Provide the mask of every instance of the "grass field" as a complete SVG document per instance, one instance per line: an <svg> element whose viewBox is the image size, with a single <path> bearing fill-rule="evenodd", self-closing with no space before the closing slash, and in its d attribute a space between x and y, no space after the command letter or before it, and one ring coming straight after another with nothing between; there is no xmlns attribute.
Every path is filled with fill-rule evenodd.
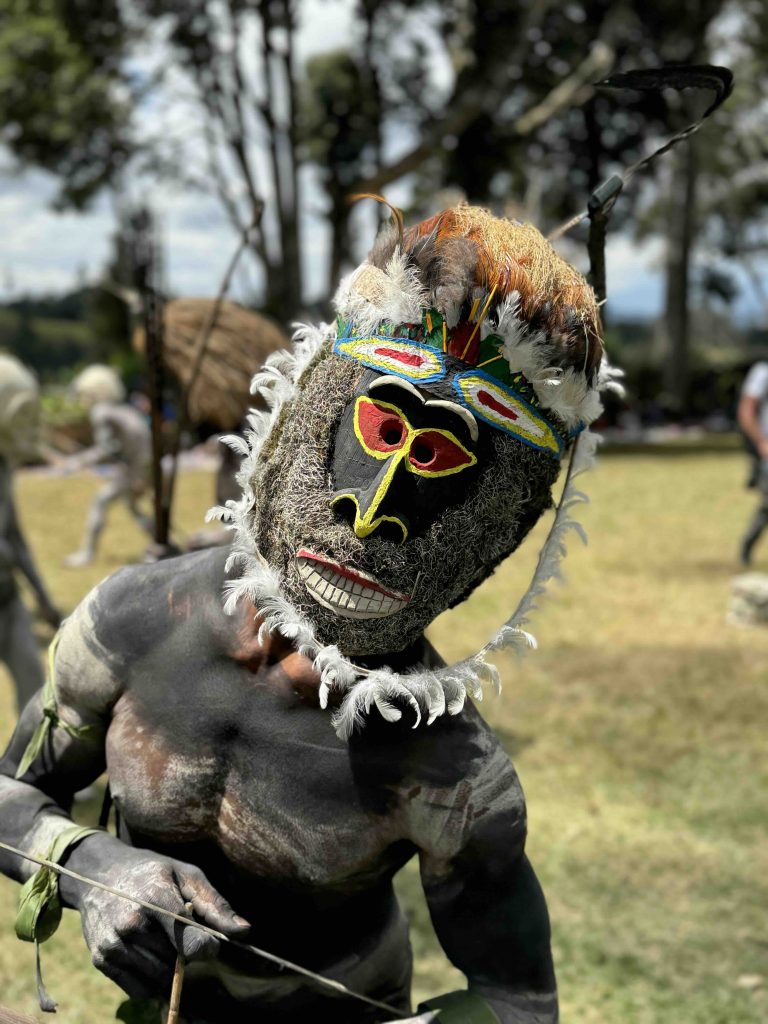
<svg viewBox="0 0 768 1024"><path fill-rule="evenodd" d="M527 793L530 828L529 852L549 899L564 1024L757 1024L768 1020L768 883L766 715L768 708L768 631L727 626L725 616L738 536L754 499L741 489L744 467L739 455L609 456L585 482L594 502L582 515L592 538L586 551L573 542L567 563L569 586L554 589L533 624L541 650L523 661L500 659L505 688L501 699L486 698L485 711L515 761ZM28 534L56 598L68 610L96 580L142 552L142 538L120 509L107 531L102 559L94 568L70 573L60 568L62 555L77 546L82 516L97 481L85 476L62 480L30 475L19 479L18 498ZM46 981L60 1003L61 1024L93 1024L111 1019L120 994L91 968L75 915L67 913L61 931L43 950ZM524 588L542 530L464 606L439 619L431 634L441 652L452 659L475 649L494 629ZM17 887L0 879L0 1003L31 1013L35 1008L33 950L12 936ZM408 868L400 885L414 922L417 998L461 983L434 941L418 891L417 874ZM195 529L210 498L211 482L205 475L189 473L181 479L180 524ZM11 687L0 671L0 740L11 730ZM768 571L768 537L761 565Z"/></svg>

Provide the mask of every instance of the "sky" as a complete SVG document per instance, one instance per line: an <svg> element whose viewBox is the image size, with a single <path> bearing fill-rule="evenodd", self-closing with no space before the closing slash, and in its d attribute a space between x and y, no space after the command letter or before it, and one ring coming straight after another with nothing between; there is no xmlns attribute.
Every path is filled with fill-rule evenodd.
<svg viewBox="0 0 768 1024"><path fill-rule="evenodd" d="M109 196L101 196L86 213L56 212L51 208L57 185L49 175L32 169L14 173L10 158L0 150L0 229L4 241L0 250L0 302L31 292L62 292L84 281L97 281L108 259L115 218ZM214 295L236 241L216 198L162 186L152 188L152 204L159 216L167 286L172 295ZM657 240L639 246L623 234L608 236L608 313L616 318L654 318L660 314L663 303L663 247ZM299 61L314 53L349 44L351 0L302 0L302 24L296 39ZM322 295L327 261L327 239L321 219L307 216L304 247L308 299ZM759 320L761 309L752 289L745 287L737 303L736 314L741 321ZM254 276L243 263L233 285L232 297L247 301L253 297ZM320 206L321 198L310 172L306 179L307 206ZM389 140L390 158L409 142L406 133L396 134ZM182 130L190 111L181 107L165 112ZM449 70L436 65L434 87L438 89L447 85ZM388 199L403 202L403 185L387 188ZM370 238L361 239L361 254ZM143 59L149 65L153 58L150 53ZM142 58L135 63L141 71Z"/></svg>

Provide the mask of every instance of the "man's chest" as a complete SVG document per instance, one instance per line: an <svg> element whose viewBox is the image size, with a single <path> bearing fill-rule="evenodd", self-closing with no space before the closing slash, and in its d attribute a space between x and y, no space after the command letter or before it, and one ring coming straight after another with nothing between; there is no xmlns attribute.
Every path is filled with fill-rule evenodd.
<svg viewBox="0 0 768 1024"><path fill-rule="evenodd" d="M238 665L219 666L209 679L172 687L158 683L156 696L128 691L117 703L107 738L107 758L112 791L128 828L143 841L165 845L214 843L239 871L279 882L321 888L347 888L356 878L362 886L387 868L390 847L404 838L404 805L408 799L400 780L370 769L333 733L328 713L305 701L277 693Z"/></svg>

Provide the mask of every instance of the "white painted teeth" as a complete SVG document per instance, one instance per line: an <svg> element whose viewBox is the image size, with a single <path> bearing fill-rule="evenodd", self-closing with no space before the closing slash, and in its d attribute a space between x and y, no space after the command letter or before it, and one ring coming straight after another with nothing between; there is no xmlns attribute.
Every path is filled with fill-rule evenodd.
<svg viewBox="0 0 768 1024"><path fill-rule="evenodd" d="M407 605L407 600L388 596L371 587L365 587L334 571L330 566L324 565L312 559L299 556L297 562L299 573L310 594L317 602L342 616L361 619L384 617L394 614Z"/></svg>

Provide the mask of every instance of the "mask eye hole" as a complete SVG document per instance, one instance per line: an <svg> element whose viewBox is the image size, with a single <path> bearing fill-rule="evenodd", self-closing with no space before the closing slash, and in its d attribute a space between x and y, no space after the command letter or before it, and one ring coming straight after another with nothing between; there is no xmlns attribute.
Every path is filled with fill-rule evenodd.
<svg viewBox="0 0 768 1024"><path fill-rule="evenodd" d="M428 429L420 431L414 439L408 455L411 471L424 476L453 474L477 463L476 455L463 446L454 435L447 431Z"/></svg>
<svg viewBox="0 0 768 1024"><path fill-rule="evenodd" d="M380 426L380 438L383 445L393 448L401 447L404 433L403 424L398 420L394 418L383 420Z"/></svg>
<svg viewBox="0 0 768 1024"><path fill-rule="evenodd" d="M417 441L412 447L409 460L420 468L428 468L435 460L436 454L433 446L423 441Z"/></svg>

